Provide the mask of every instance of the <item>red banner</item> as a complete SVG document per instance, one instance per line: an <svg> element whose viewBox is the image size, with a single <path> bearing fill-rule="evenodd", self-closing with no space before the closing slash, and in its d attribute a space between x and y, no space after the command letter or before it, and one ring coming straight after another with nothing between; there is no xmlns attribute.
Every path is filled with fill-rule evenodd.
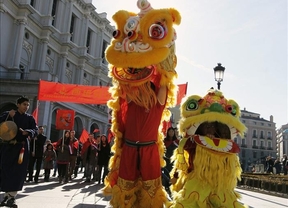
<svg viewBox="0 0 288 208"><path fill-rule="evenodd" d="M91 104L106 104L107 102L111 97L110 93L108 91L109 87L79 85L71 84L64 84L55 82L51 82L40 80L39 86L38 99L44 101L51 101L80 103Z"/></svg>
<svg viewBox="0 0 288 208"><path fill-rule="evenodd" d="M55 82L51 82L40 80L39 87L38 96L38 100L46 101L61 102L69 102L87 104L105 104L111 99L111 95L108 91L109 87L107 86L89 86L85 85L65 84ZM177 105L181 103L182 98L186 95L187 91L187 87L188 83L184 84L178 84Z"/></svg>
<svg viewBox="0 0 288 208"><path fill-rule="evenodd" d="M63 130L72 130L74 127L74 123L75 111L73 110L57 110L56 117L56 129Z"/></svg>

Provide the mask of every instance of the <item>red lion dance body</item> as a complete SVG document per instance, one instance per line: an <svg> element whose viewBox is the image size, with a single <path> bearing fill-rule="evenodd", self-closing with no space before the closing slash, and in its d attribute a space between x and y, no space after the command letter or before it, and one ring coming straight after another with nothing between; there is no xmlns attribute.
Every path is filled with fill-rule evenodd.
<svg viewBox="0 0 288 208"><path fill-rule="evenodd" d="M167 9L153 9L148 1L144 0L138 0L137 5L140 10L138 14L122 10L115 13L113 18L116 23L117 29L113 34L114 38L106 51L106 57L110 65L110 76L112 77L113 85L110 89L113 98L108 102L108 106L113 110L112 117L112 130L115 136L115 142L112 148L114 155L110 160L109 167L110 171L105 180L104 194L112 196L110 203L114 208L162 208L166 200L166 191L162 188L161 177L161 166L164 166L163 154L164 154L163 136L161 132L161 125L163 121L168 119L170 115L168 108L175 105L176 86L173 82L177 75L175 70L177 59L176 59L174 42L176 38L176 32L174 31L173 24L180 24L181 18L179 12L173 8Z"/></svg>

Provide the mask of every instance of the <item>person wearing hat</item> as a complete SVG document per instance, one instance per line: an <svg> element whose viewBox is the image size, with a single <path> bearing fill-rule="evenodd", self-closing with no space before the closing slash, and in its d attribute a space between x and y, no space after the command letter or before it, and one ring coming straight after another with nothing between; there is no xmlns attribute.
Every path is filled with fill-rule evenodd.
<svg viewBox="0 0 288 208"><path fill-rule="evenodd" d="M0 176L0 190L5 192L4 197L0 204L0 206L6 206L11 207L16 205L15 200L18 191L22 190L26 174L28 164L29 156L29 137L34 138L37 134L38 129L35 120L32 115L26 113L28 110L30 105L28 97L21 97L17 99L17 111L13 110L7 111L0 115L0 123L8 121L13 121L17 126L15 133L17 135L5 140L2 139L0 154L1 161L0 162L0 167L1 171Z"/></svg>

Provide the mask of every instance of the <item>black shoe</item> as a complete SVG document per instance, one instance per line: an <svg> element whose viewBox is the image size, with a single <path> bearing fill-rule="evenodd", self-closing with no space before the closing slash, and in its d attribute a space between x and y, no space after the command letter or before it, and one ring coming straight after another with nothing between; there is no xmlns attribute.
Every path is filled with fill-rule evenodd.
<svg viewBox="0 0 288 208"><path fill-rule="evenodd" d="M8 199L8 196L5 196L1 202L0 204L1 208L2 206L6 206L6 203Z"/></svg>
<svg viewBox="0 0 288 208"><path fill-rule="evenodd" d="M6 203L6 206L9 207L16 207L17 206L15 202L15 198L13 197L12 197L8 199Z"/></svg>
<svg viewBox="0 0 288 208"><path fill-rule="evenodd" d="M83 182L88 183L92 182L91 181L90 179L87 179Z"/></svg>

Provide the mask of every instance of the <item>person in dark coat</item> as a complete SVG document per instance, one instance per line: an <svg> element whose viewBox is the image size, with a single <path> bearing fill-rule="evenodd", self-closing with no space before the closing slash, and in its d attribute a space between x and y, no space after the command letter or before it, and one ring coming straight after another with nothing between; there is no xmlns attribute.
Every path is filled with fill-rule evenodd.
<svg viewBox="0 0 288 208"><path fill-rule="evenodd" d="M34 178L34 182L37 183L38 183L39 173L40 173L43 157L44 145L47 138L44 134L44 127L39 125L38 130L39 128L37 137L31 139L30 144L30 153L28 169L28 178L27 182L29 182L33 180L33 177L34 167L36 163L36 172Z"/></svg>
<svg viewBox="0 0 288 208"><path fill-rule="evenodd" d="M34 138L37 134L38 129L35 120L32 115L26 113L28 110L30 105L28 97L21 97L17 99L17 110L12 110L3 113L0 117L0 124L6 120L10 120L15 122L18 130L16 135L13 139L9 141L5 141L1 144L0 155L1 160L0 163L1 174L0 175L0 190L5 192L4 197L0 204L0 206L8 206L12 207L15 203L15 198L18 191L22 190L26 175L29 157L29 137Z"/></svg>
<svg viewBox="0 0 288 208"><path fill-rule="evenodd" d="M106 135L101 135L100 149L98 157L99 176L98 180L98 184L102 183L100 182L104 183L104 180L108 173L109 172L108 167L109 162L111 154L111 147L109 143L108 142ZM103 177L102 174L102 168L103 170ZM102 179L101 181L101 177L102 175Z"/></svg>
<svg viewBox="0 0 288 208"><path fill-rule="evenodd" d="M57 163L59 179L59 183L63 183L63 179L66 184L68 181L68 168L70 156L69 143L70 145L70 132L69 130L65 130L64 133L64 137L62 137L58 140L56 145L57 157Z"/></svg>
<svg viewBox="0 0 288 208"><path fill-rule="evenodd" d="M288 168L288 164L287 155L285 154L283 154L282 163L284 175L287 175Z"/></svg>
<svg viewBox="0 0 288 208"><path fill-rule="evenodd" d="M95 170L98 160L98 155L99 147L98 147L94 138L94 134L92 132L89 136L88 140L83 144L83 147L81 153L82 160L85 167L85 175L86 179L85 182L91 182L91 175L93 174L93 177L97 177L94 174L95 174Z"/></svg>
<svg viewBox="0 0 288 208"><path fill-rule="evenodd" d="M274 163L271 157L272 156L268 156L266 159L265 166L266 164L266 173L272 173L273 175L273 169Z"/></svg>

